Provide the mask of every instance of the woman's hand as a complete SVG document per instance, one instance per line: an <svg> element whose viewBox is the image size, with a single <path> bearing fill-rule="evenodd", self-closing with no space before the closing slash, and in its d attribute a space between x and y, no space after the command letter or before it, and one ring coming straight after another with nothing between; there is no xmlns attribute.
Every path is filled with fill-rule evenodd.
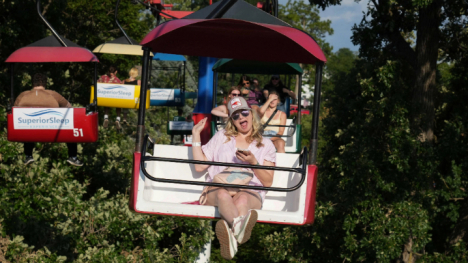
<svg viewBox="0 0 468 263"><path fill-rule="evenodd" d="M236 157L240 160L248 163L252 165L256 165L258 162L254 155L249 151L236 151Z"/></svg>
<svg viewBox="0 0 468 263"><path fill-rule="evenodd" d="M207 120L207 117L206 117L200 121L194 126L192 130L192 134L196 134L199 135L204 128Z"/></svg>
<svg viewBox="0 0 468 263"><path fill-rule="evenodd" d="M278 100L278 95L274 94L270 94L268 100L268 102L271 102L275 100Z"/></svg>

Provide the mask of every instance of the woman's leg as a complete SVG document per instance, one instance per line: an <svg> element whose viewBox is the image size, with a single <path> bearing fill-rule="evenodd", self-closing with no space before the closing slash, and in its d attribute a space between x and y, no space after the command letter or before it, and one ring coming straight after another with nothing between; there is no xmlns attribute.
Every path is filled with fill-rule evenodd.
<svg viewBox="0 0 468 263"><path fill-rule="evenodd" d="M223 219L232 227L233 219L239 216L239 213L237 208L232 197L229 193L225 188L211 187L213 188L208 191L206 205L217 206L221 217Z"/></svg>
<svg viewBox="0 0 468 263"><path fill-rule="evenodd" d="M106 128L108 127L108 121L109 109L110 108L106 107L105 106L104 115L103 127Z"/></svg>
<svg viewBox="0 0 468 263"><path fill-rule="evenodd" d="M260 209L262 205L261 198L257 192L246 190L241 190L238 194L234 196L233 200L239 212L240 217L234 218L233 223L233 233L239 243L240 244L244 244L250 239L252 231L257 221L258 217L257 211L252 209Z"/></svg>
<svg viewBox="0 0 468 263"><path fill-rule="evenodd" d="M274 144L277 150L277 153L285 153L285 141L282 139L278 139L274 141Z"/></svg>
<svg viewBox="0 0 468 263"><path fill-rule="evenodd" d="M239 214L239 216L243 216L247 214L247 212L251 209L260 209L262 205L262 203L261 198L257 192L250 191L246 190L242 190L232 198L235 205Z"/></svg>

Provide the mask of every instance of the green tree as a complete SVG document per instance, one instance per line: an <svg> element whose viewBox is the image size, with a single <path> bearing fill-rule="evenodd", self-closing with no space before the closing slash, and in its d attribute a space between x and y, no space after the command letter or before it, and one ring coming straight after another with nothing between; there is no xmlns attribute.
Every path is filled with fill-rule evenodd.
<svg viewBox="0 0 468 263"><path fill-rule="evenodd" d="M453 34L454 30L459 32L466 24L466 20L463 16L468 8L466 1L453 1L449 2L440 0L422 1L402 1L376 0L369 3L368 10L360 24L354 26L353 43L361 46L360 57L365 57L371 60L379 57L381 52L387 53L393 58L405 63L413 73L409 80L413 88L412 99L412 129L420 135L419 140L431 142L434 140L434 122L435 114L434 93L436 89L436 81L437 61L439 57L439 48L448 54L453 55L461 48L454 48L452 41L460 41L460 34ZM310 0L310 3L325 8L332 5L339 5L342 0ZM414 46L404 37L416 31L416 42Z"/></svg>

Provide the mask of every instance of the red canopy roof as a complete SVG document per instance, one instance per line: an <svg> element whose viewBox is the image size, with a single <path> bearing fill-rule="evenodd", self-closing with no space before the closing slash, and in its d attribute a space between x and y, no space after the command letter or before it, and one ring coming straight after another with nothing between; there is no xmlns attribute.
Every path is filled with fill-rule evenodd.
<svg viewBox="0 0 468 263"><path fill-rule="evenodd" d="M300 30L290 27L252 22L233 19L181 19L170 21L160 25L151 31L141 42L142 46L150 47L152 52L159 52L186 55L263 61L314 64L319 61L326 62L325 56L318 45L311 36Z"/></svg>
<svg viewBox="0 0 468 263"><path fill-rule="evenodd" d="M78 47L25 47L19 49L14 52L7 58L6 62L17 63L17 62L24 63L47 62L99 62L96 56L89 50L84 48Z"/></svg>

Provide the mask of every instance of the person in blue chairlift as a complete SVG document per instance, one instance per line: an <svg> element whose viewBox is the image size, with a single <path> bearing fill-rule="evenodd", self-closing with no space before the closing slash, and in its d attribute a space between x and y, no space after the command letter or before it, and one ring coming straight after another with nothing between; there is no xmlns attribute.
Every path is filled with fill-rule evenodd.
<svg viewBox="0 0 468 263"><path fill-rule="evenodd" d="M236 96L227 103L228 117L225 129L219 131L212 137L208 143L202 146L200 134L205 127L208 118L203 119L192 128L193 140L192 145L193 159L201 161L207 161L244 164L249 164L254 167L267 166L275 166L276 160L276 153L275 148L271 140L262 136L262 128L256 113L250 106L243 97ZM229 188L209 186L204 189L199 201L201 205L217 206L221 218L216 225L216 234L221 246L221 256L229 261L236 255L238 244L242 244L248 241L258 218L258 214L256 210L261 209L266 194L265 190L252 190L236 188ZM195 164L195 171L200 172L207 170L206 182L216 182L248 185L269 187L273 184L274 171L254 168L240 168L199 164Z"/></svg>
<svg viewBox="0 0 468 263"><path fill-rule="evenodd" d="M47 84L47 76L41 73L36 73L32 79L32 90L22 92L15 100L14 106L21 107L27 107L60 108L72 108L71 104L62 96L57 92L50 90L46 90ZM77 143L67 143L69 159L66 161L72 165L80 167L84 164L77 157ZM24 143L24 152L26 157L24 161L25 166L35 161L33 157L33 151L35 143L29 142L31 143Z"/></svg>

